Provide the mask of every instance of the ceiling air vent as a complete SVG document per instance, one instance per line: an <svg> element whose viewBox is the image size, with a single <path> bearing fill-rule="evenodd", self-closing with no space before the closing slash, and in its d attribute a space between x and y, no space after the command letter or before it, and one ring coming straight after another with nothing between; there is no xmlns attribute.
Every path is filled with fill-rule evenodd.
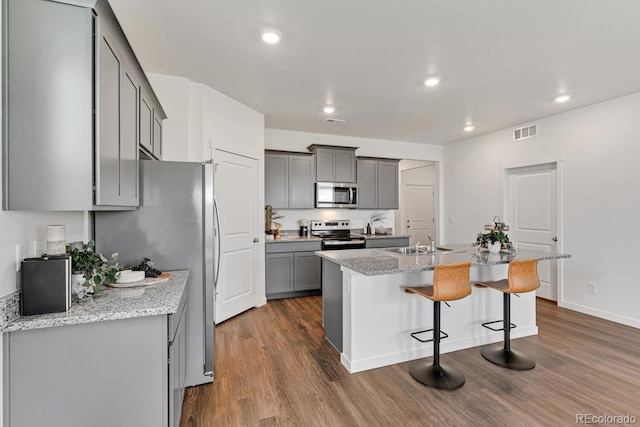
<svg viewBox="0 0 640 427"><path fill-rule="evenodd" d="M513 139L516 141L533 137L537 135L537 125L530 125L532 126L528 126L520 128L514 130L513 135Z"/></svg>
<svg viewBox="0 0 640 427"><path fill-rule="evenodd" d="M328 118L324 121L331 123L345 123L345 120L341 119L333 118Z"/></svg>

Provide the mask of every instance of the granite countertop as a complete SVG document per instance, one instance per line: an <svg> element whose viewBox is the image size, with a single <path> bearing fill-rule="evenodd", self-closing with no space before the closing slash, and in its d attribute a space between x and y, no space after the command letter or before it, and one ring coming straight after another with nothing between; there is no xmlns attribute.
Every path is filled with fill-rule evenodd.
<svg viewBox="0 0 640 427"><path fill-rule="evenodd" d="M550 253L522 249L515 251L492 254L485 250L479 250L469 244L457 245L443 245L444 248L451 249L451 251L417 255L403 255L391 252L383 248L379 249L361 249L330 251L317 251L316 255L359 273L368 276L383 275L434 270L437 265L470 261L472 266L483 266L505 264L517 259L527 259L536 258L540 260L546 260L566 258L571 258L570 254Z"/></svg>
<svg viewBox="0 0 640 427"><path fill-rule="evenodd" d="M266 243L274 243L293 242L304 241L302 242L311 241L321 241L323 240L319 237L312 236L308 237L305 237L297 235L286 235L282 234L280 239L275 240L266 240Z"/></svg>
<svg viewBox="0 0 640 427"><path fill-rule="evenodd" d="M350 236L354 237L358 237L368 239L380 239L399 238L407 238L411 237L409 235L397 234L353 234Z"/></svg>
<svg viewBox="0 0 640 427"><path fill-rule="evenodd" d="M97 322L176 313L187 283L188 271L173 271L168 282L143 287L125 288L107 288L96 298L86 298L75 304L66 312L18 317L17 319L9 323L3 332L7 332Z"/></svg>

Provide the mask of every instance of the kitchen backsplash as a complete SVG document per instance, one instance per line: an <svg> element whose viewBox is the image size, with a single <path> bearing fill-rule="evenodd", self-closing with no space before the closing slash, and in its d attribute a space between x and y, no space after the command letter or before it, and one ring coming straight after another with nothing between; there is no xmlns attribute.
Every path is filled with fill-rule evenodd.
<svg viewBox="0 0 640 427"><path fill-rule="evenodd" d="M364 229L369 221L369 219L374 212L381 212L386 216L385 220L379 223L371 224L372 228L377 227L393 228L394 224L394 220L395 210L378 210L332 209L314 209L306 210L276 209L284 218L274 221L281 224L281 229L286 230L299 230L299 219L306 219L307 221L316 220L351 220L351 227L354 229Z"/></svg>

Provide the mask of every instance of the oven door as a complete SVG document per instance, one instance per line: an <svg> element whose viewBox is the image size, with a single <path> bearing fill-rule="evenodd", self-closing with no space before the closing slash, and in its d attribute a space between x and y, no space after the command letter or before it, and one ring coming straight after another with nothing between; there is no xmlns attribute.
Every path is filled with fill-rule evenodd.
<svg viewBox="0 0 640 427"><path fill-rule="evenodd" d="M357 249L361 249L365 248L365 240L359 239L353 239L349 240L323 240L322 245L322 250L336 250Z"/></svg>

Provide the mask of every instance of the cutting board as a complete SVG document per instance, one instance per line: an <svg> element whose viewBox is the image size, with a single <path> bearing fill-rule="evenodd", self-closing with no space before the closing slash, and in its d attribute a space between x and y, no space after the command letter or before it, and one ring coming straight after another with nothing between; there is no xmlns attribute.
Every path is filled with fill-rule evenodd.
<svg viewBox="0 0 640 427"><path fill-rule="evenodd" d="M169 281L171 277L171 273L162 272L158 277L154 278L146 278L142 280L136 282L124 283L116 283L107 285L114 288L125 288L140 287L158 284L163 283Z"/></svg>

